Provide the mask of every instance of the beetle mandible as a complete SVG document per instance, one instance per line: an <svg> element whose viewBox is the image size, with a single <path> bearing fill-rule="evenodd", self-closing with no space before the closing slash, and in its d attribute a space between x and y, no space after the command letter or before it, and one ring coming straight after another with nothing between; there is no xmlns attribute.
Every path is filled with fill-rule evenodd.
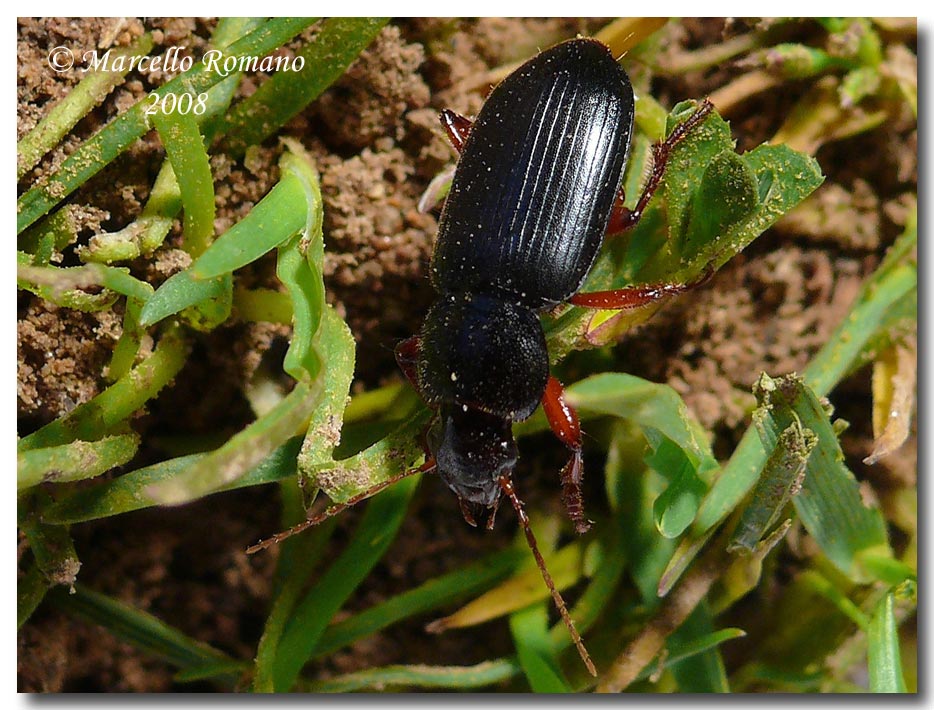
<svg viewBox="0 0 934 710"><path fill-rule="evenodd" d="M456 495L466 522L491 528L502 495L510 500L553 599L590 673L597 674L542 558L512 478L518 455L511 424L529 417L541 403L553 432L572 453L560 476L564 505L578 533L585 533L591 524L584 515L581 488L583 472L581 431L577 415L565 400L562 384L550 374L548 352L538 314L565 302L588 308L623 309L647 304L700 284L660 284L589 293L578 293L600 250L605 235L626 231L635 225L659 185L672 148L712 110L707 100L663 141L653 146L654 165L634 209L624 208L621 186L632 140L635 105L630 79L605 46L597 40L580 38L554 45L522 65L491 91L474 123L448 110L441 113L441 123L460 157L442 213L431 265L431 281L439 297L425 317L420 334L400 343L395 352L400 366L435 415L426 436L426 462L419 468L404 472L256 546L251 551L303 530L417 471L436 471Z"/></svg>

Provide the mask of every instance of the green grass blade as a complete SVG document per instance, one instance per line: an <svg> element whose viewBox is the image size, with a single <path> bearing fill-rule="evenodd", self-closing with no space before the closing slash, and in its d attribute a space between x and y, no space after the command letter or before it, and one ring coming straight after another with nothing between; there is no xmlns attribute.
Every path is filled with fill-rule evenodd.
<svg viewBox="0 0 934 710"><path fill-rule="evenodd" d="M153 45L151 33L145 33L129 46L108 49L111 61L109 68L96 68L88 72L76 86L44 116L42 120L25 136L17 143L17 181L21 180L27 171L34 167L45 154L59 143L75 125L97 105L117 86L121 83L132 65L127 61L125 68L121 58L148 55Z"/></svg>
<svg viewBox="0 0 934 710"><path fill-rule="evenodd" d="M551 599L549 591L542 581L540 571L528 555L524 564L511 576L498 585L472 600L449 615L433 621L429 626L430 631L437 633L450 629L474 626L520 611L541 601ZM567 545L556 551L542 549L542 553L555 585L560 592L579 582L583 572L583 544L579 541ZM517 543L524 550L524 540Z"/></svg>
<svg viewBox="0 0 934 710"><path fill-rule="evenodd" d="M48 212L112 161L150 128L145 112L149 101L140 101L126 112L120 115L87 141L64 162L59 170L46 183L33 187L17 201L17 234ZM230 46L225 54L240 57L264 56L290 40L310 24L304 18L274 18ZM205 92L226 77L220 73L212 71L202 61L195 66L154 91L158 95Z"/></svg>
<svg viewBox="0 0 934 710"><path fill-rule="evenodd" d="M210 301L222 303L226 296L226 290L229 280L223 276L208 280L195 280L189 269L174 274L162 284L145 304L140 315L141 326L145 328L184 310Z"/></svg>
<svg viewBox="0 0 934 710"><path fill-rule="evenodd" d="M49 588L49 583L34 560L25 573L17 577L17 631L21 628L40 604L44 598Z"/></svg>
<svg viewBox="0 0 934 710"><path fill-rule="evenodd" d="M907 693L900 656L898 630L895 614L895 592L888 592L877 606L870 620L868 634L869 681L871 693Z"/></svg>
<svg viewBox="0 0 934 710"><path fill-rule="evenodd" d="M91 440L101 438L143 406L150 399L154 398L163 387L171 381L184 364L188 351L188 342L177 328L171 328L164 333L152 355L135 367L127 374L97 396L18 442L18 451L54 446L70 442L76 439Z"/></svg>
<svg viewBox="0 0 934 710"><path fill-rule="evenodd" d="M96 441L75 441L59 446L27 450L17 455L17 490L21 491L41 483L58 483L83 480L95 477L130 460L135 454L139 445L139 437L135 433L105 437Z"/></svg>
<svg viewBox="0 0 934 710"><path fill-rule="evenodd" d="M548 634L548 603L543 601L523 610L510 614L509 625L521 667L533 692L540 693L568 693L573 692L559 666L553 645Z"/></svg>
<svg viewBox="0 0 934 710"><path fill-rule="evenodd" d="M836 433L827 413L816 396L801 379L791 375L773 380L763 374L756 389L760 404L762 427L767 437L767 448L773 448L780 432L791 426L793 420L800 420L802 426L814 432L818 442L808 459L806 473L799 493L791 499L800 518L823 552L838 568L854 581L871 581L859 561L865 552L890 556L885 522L879 510L864 503L856 479L846 466Z"/></svg>
<svg viewBox="0 0 934 710"><path fill-rule="evenodd" d="M51 585L63 585L72 589L81 566L70 532L67 527L44 524L28 509L37 502L49 499L47 495L41 490L32 495L27 495L19 499L19 527L25 535L37 565L47 583Z"/></svg>
<svg viewBox="0 0 934 710"><path fill-rule="evenodd" d="M296 57L302 57L305 61L303 71L279 72L263 84L248 98L238 104L229 112L221 129L227 136L223 148L234 155L240 155L248 147L262 142L319 95L344 72L347 67L372 40L387 20L378 18L331 18L322 22L316 36L296 53Z"/></svg>
<svg viewBox="0 0 934 710"><path fill-rule="evenodd" d="M178 184L184 213L183 247L194 259L202 255L212 241L214 230L215 205L213 180L208 157L200 131L194 114L177 112L165 113L160 112L153 118Z"/></svg>
<svg viewBox="0 0 934 710"><path fill-rule="evenodd" d="M670 664L680 662L715 648L727 641L746 636L746 632L737 628L726 628L683 642L677 642L671 641L667 646L668 654L665 662ZM638 675L637 680L646 680L658 671L658 661L653 661Z"/></svg>
<svg viewBox="0 0 934 710"><path fill-rule="evenodd" d="M298 683L297 689L309 693L327 692L331 693L360 691L368 689L383 690L396 687L407 688L466 690L486 687L510 678L520 671L518 663L515 659L499 659L470 666L394 665L347 674L328 680Z"/></svg>
<svg viewBox="0 0 934 710"><path fill-rule="evenodd" d="M106 370L107 380L113 382L118 380L129 372L135 361L146 332L139 324L140 315L144 302L134 298L127 298L122 325L122 331L120 337L114 346L110 361Z"/></svg>
<svg viewBox="0 0 934 710"><path fill-rule="evenodd" d="M679 693L729 693L730 689L723 660L717 644L706 649L681 660L674 661L668 660L665 665L672 673L678 685ZM692 644L697 646L710 641L710 635L715 633L712 615L706 603L702 602L687 619L671 636L666 644L668 648L684 648Z"/></svg>
<svg viewBox="0 0 934 710"><path fill-rule="evenodd" d="M243 477L289 439L305 430L313 412L321 399L322 383L298 383L293 391L269 412L256 420L218 449L193 463L189 468L166 480L151 484L144 492L150 499L162 505L174 505L196 500L209 494L228 487Z"/></svg>
<svg viewBox="0 0 934 710"><path fill-rule="evenodd" d="M75 267L38 266L28 263L29 255L18 252L17 281L18 286L58 305L86 310L98 310L112 305L118 293L143 302L154 293L150 285L131 276L128 269L92 264ZM105 291L95 294L81 291L90 287L101 287Z"/></svg>
<svg viewBox="0 0 934 710"><path fill-rule="evenodd" d="M105 629L118 638L129 643L146 652L157 656L180 668L195 667L218 663L236 663L228 655L206 644L191 638L152 615L134 608L110 597L76 585L74 594L61 593L57 590L49 595L50 601L67 613L78 616Z"/></svg>
<svg viewBox="0 0 934 710"><path fill-rule="evenodd" d="M193 279L210 279L235 270L255 260L278 246L304 228L309 240L320 239L322 214L320 191L317 174L310 164L292 153L286 152L280 161L282 176L276 186L250 211L249 215L218 238L190 268Z"/></svg>
<svg viewBox="0 0 934 710"><path fill-rule="evenodd" d="M422 408L412 419L403 423L378 441L357 454L347 458L319 465L303 471L311 480L335 502L341 503L407 469L424 456L419 438L430 420L430 412Z"/></svg>
<svg viewBox="0 0 934 710"><path fill-rule="evenodd" d="M461 600L483 591L505 577L527 559L527 550L511 548L489 556L478 562L433 579L414 589L391 598L351 617L328 627L318 643L313 658L323 657L357 640L371 635L395 623Z"/></svg>
<svg viewBox="0 0 934 710"><path fill-rule="evenodd" d="M249 289L235 287L233 295L233 317L240 321L253 322L264 322L291 325L294 311L289 296L285 293L272 289L261 288Z"/></svg>
<svg viewBox="0 0 934 710"><path fill-rule="evenodd" d="M108 517L146 508L157 504L146 493L150 486L161 481L170 480L205 458L207 454L193 454L172 459L130 472L112 480L73 492L42 510L42 519L50 523L59 524L76 523ZM301 444L300 438L296 437L279 447L245 475L223 490L228 490L275 482L296 476L295 460Z"/></svg>
<svg viewBox="0 0 934 710"><path fill-rule="evenodd" d="M273 601L256 651L252 691L268 693L274 692L274 679L275 663L279 644L288 622L313 570L324 553L336 520L332 519L298 536L294 536L282 542L280 556L277 562ZM302 491L289 480L280 486L283 498L283 529L306 518L307 514L304 508Z"/></svg>
<svg viewBox="0 0 934 710"><path fill-rule="evenodd" d="M341 555L299 603L280 641L274 671L274 687L277 692L287 692L293 687L303 666L312 655L321 636L331 619L387 550L399 530L420 477L412 476L385 490L368 503L367 508L350 542Z"/></svg>
<svg viewBox="0 0 934 710"><path fill-rule="evenodd" d="M794 494L800 490L810 456L818 442L817 436L809 429L804 428L799 418L792 416L790 425L782 431L765 435L774 443L770 453L758 481L744 510L728 547L729 551L740 549L752 553L768 534L770 529L782 513ZM765 426L759 418L756 423Z"/></svg>

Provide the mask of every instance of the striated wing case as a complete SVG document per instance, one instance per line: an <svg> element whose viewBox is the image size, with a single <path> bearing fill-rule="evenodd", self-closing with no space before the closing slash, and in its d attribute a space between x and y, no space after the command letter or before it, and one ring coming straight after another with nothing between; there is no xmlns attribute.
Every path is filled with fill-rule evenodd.
<svg viewBox="0 0 934 710"><path fill-rule="evenodd" d="M487 99L468 136L442 215L432 263L432 279L438 291L503 293L526 307L540 308L564 301L578 290L598 253L625 166L632 129L634 101L629 79L605 46L593 40L579 39L559 44L533 58L496 87Z"/></svg>

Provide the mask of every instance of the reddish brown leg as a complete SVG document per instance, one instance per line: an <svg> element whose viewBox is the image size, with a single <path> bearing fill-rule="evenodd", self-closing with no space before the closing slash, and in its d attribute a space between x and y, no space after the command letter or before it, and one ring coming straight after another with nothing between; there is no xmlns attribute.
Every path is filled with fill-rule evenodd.
<svg viewBox="0 0 934 710"><path fill-rule="evenodd" d="M569 517L573 523L578 534L585 534L593 523L584 517L583 498L581 488L583 473L581 428L577 414L564 398L564 391L560 382L552 376L548 381L542 400L542 406L554 435L573 453L561 472L562 499Z"/></svg>
<svg viewBox="0 0 934 710"><path fill-rule="evenodd" d="M442 125L445 130L450 141L453 146L458 153L462 152L463 147L472 126L472 122L468 119L448 109L444 109L439 116Z"/></svg>
<svg viewBox="0 0 934 710"><path fill-rule="evenodd" d="M715 271L709 267L698 280L685 284L654 284L603 291L576 294L570 298L569 302L575 305L588 308L613 310L634 308L652 303L666 297L679 294L697 287L708 281Z"/></svg>
<svg viewBox="0 0 934 710"><path fill-rule="evenodd" d="M320 514L310 517L286 530L278 533L247 548L246 553L251 554L267 548L320 523L333 516L391 486L405 478L412 475L433 470L436 466L435 460L429 456L421 466L401 473L371 487L343 503L331 505Z"/></svg>
<svg viewBox="0 0 934 710"><path fill-rule="evenodd" d="M539 550L522 502L518 497L513 484L508 474L504 474L499 479L499 485L510 501L515 511L542 576L550 592L556 606L584 663L591 675L597 676L595 667L569 614L564 601L560 593L556 588L552 578L548 571L543 558Z"/></svg>
<svg viewBox="0 0 934 710"><path fill-rule="evenodd" d="M420 351L420 340L419 336L412 336L400 342L395 347L395 355L397 363L405 376L421 396L421 391L418 383L417 372L417 364Z"/></svg>
<svg viewBox="0 0 934 710"><path fill-rule="evenodd" d="M652 197L658 188L663 177L672 151L689 133L702 123L713 107L709 99L705 99L697 110L685 121L678 125L666 139L652 146L653 164L650 176L634 209L630 210L623 205L624 194L621 189L614 206L607 229L607 235L619 234L635 227Z"/></svg>

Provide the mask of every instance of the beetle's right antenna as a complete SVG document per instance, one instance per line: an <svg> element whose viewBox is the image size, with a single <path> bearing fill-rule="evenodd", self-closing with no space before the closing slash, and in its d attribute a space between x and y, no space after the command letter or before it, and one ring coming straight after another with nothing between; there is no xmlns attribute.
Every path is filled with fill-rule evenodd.
<svg viewBox="0 0 934 710"><path fill-rule="evenodd" d="M435 468L436 464L433 457L428 457L422 465L416 468L405 471L377 484L344 502L330 506L321 513L308 518L284 531L278 533L251 546L246 549L246 554L252 554L267 548L320 523L333 516L391 486L405 478L412 475L429 471Z"/></svg>
<svg viewBox="0 0 934 710"><path fill-rule="evenodd" d="M568 630L582 660L592 676L597 677L597 671L569 614L562 596L555 586L552 578L548 571L543 558L539 550L522 502L518 497L511 479L507 473L499 477L499 484L502 490L510 500L525 534L527 541L556 606Z"/></svg>

